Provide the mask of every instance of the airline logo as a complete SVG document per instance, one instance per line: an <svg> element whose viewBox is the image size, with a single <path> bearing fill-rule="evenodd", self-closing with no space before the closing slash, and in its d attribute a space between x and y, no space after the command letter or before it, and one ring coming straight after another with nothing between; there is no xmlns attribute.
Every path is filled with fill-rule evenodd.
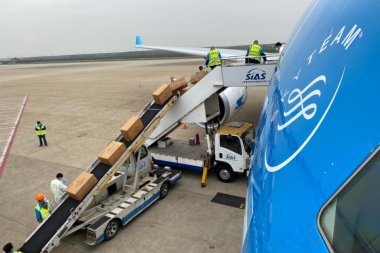
<svg viewBox="0 0 380 253"><path fill-rule="evenodd" d="M237 99L236 103L235 110L239 109L244 103L245 102L244 95L244 94L239 98Z"/></svg>
<svg viewBox="0 0 380 253"><path fill-rule="evenodd" d="M267 77L267 72L259 68L254 68L250 70L246 73L245 80L241 82L244 83L255 83L268 82Z"/></svg>
<svg viewBox="0 0 380 253"><path fill-rule="evenodd" d="M138 169L139 171L144 169L145 167L146 169L146 162L145 161L141 162L138 166Z"/></svg>
<svg viewBox="0 0 380 253"><path fill-rule="evenodd" d="M271 172L275 172L283 168L291 162L305 147L312 138L324 120L335 100L341 86L344 82L345 78L345 74L348 64L352 72L352 62L344 62L345 54L348 54L352 43L360 39L363 35L362 29L355 24L352 28L342 27L337 32L331 31L329 35L321 39L321 42L309 51L294 57L301 57L301 66L288 69L288 73L283 76L278 84L277 91L282 95L279 102L276 96L273 103L272 112L270 119L272 132L265 150L264 159L266 169ZM331 59L335 59L335 64L334 69L323 63L331 61Z"/></svg>
<svg viewBox="0 0 380 253"><path fill-rule="evenodd" d="M226 159L229 160L235 160L236 161L237 160L235 155L230 153L229 152L226 156Z"/></svg>

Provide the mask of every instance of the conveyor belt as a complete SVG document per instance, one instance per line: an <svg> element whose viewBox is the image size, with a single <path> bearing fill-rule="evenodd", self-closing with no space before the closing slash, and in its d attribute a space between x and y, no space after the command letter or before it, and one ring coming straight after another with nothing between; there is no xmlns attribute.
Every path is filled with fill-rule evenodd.
<svg viewBox="0 0 380 253"><path fill-rule="evenodd" d="M72 213L69 211L74 211L78 207L81 202L68 197L64 201L50 216L34 233L24 244L19 250L25 253L40 253L45 246L52 238L55 234L64 224ZM153 103L145 113L140 117L145 128L150 123L161 110L165 105L158 105ZM111 166L99 162L90 172L95 175L98 180L101 180L111 167ZM127 149L133 143L130 141L126 141L120 134L120 142L122 142L126 145Z"/></svg>

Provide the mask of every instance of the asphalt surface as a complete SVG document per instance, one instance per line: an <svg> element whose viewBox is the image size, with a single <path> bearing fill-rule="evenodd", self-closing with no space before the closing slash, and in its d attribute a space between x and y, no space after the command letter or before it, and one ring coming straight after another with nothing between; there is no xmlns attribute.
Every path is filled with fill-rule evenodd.
<svg viewBox="0 0 380 253"><path fill-rule="evenodd" d="M152 94L160 84L169 82L171 76L190 78L204 61L200 59L156 60L51 64L0 65L0 101L11 97L28 98L2 174L0 178L0 246L12 241L16 248L20 247L38 225L34 216L35 194L43 191L51 201L54 197L50 190L50 181L61 171L69 184L73 180L94 161L107 144L119 134L119 129L131 116L136 115L148 103L152 101ZM123 228L113 240L94 246L89 246L84 243L86 236L85 231L79 231L63 239L60 246L52 252L201 252L239 252L244 214L243 209L210 202L219 193L245 198L247 178L241 175L231 184L220 183L213 174L209 173L206 188L201 188L201 173L184 170L182 180L169 191L168 195L164 200L158 201ZM261 107L266 91L266 87L253 87L248 89L248 100L234 120L250 122L256 126L261 111ZM187 124L187 129L178 128L170 137L187 140L199 133L202 142L205 131L194 124ZM48 147L40 147L34 128L37 119L46 124ZM0 123L6 119L0 117Z"/></svg>

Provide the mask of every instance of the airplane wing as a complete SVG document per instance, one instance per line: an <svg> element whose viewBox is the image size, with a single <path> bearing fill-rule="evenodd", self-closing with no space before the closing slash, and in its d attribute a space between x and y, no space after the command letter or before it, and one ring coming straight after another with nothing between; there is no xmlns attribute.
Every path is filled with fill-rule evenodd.
<svg viewBox="0 0 380 253"><path fill-rule="evenodd" d="M144 45L142 40L140 36L136 36L135 48L139 48L152 49L182 53L191 55L200 56L206 58L207 55L210 49L209 48L193 47L195 48L189 47L180 47L162 46L158 46ZM246 50L229 49L221 48L217 48L220 53L221 53L222 57L223 58L240 57L244 57L246 54ZM266 53L267 57L267 60L276 60L278 59L278 55L269 53Z"/></svg>

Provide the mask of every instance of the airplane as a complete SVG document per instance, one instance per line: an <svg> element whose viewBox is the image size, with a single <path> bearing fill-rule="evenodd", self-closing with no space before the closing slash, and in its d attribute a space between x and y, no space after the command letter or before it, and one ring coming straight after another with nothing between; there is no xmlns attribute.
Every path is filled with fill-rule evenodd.
<svg viewBox="0 0 380 253"><path fill-rule="evenodd" d="M369 0L365 2L340 0L314 0L308 7L291 34L281 61L268 87L258 127L249 174L241 252L380 252L380 118L378 114L380 87L378 79L380 29L377 23L380 4L379 0Z"/></svg>

